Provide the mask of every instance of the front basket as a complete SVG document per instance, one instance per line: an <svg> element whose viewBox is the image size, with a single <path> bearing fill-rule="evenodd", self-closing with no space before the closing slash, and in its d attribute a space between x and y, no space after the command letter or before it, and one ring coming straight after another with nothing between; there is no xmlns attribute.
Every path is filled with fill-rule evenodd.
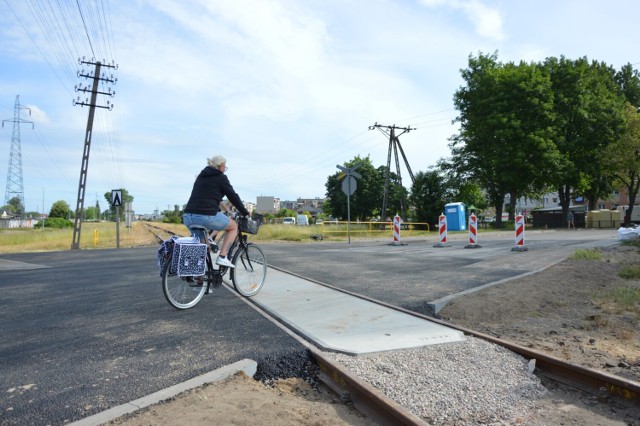
<svg viewBox="0 0 640 426"><path fill-rule="evenodd" d="M262 221L262 217L256 217L256 220L247 217L243 217L238 219L238 226L241 232L246 233L253 234L257 234Z"/></svg>

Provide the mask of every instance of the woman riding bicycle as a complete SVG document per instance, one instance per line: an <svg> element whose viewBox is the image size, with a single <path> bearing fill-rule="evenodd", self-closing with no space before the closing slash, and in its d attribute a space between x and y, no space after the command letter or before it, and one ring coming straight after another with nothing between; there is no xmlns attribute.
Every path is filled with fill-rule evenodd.
<svg viewBox="0 0 640 426"><path fill-rule="evenodd" d="M223 266L235 268L227 256L230 246L235 239L238 231L237 223L220 211L220 203L225 196L238 211L244 216L249 216L249 213L245 207L224 173L227 169L226 160L223 156L217 155L207 160L208 166L204 168L196 178L190 197L183 214L183 223L189 228L194 225L201 225L212 231L226 230L216 263Z"/></svg>

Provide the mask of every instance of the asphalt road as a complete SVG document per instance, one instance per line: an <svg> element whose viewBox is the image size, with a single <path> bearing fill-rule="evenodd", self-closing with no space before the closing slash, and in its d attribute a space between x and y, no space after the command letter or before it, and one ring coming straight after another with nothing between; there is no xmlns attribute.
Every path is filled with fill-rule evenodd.
<svg viewBox="0 0 640 426"><path fill-rule="evenodd" d="M47 267L36 269L0 270L0 425L64 424L133 400L204 373L246 358L255 360L266 365L303 349L299 342L265 319L232 292L220 287L193 309L178 312L165 301L155 260L155 248L0 255L0 259L23 262ZM5 262L5 268L19 265Z"/></svg>
<svg viewBox="0 0 640 426"><path fill-rule="evenodd" d="M468 236L464 233L449 234L449 247L434 247L438 241L433 238L401 238L401 245L391 245L392 241L360 241L348 243L318 243L298 244L293 251L290 245L278 243L261 245L267 254L269 264L297 274L384 302L427 315L434 314L433 302L491 283L538 271L564 259L576 248L616 244L616 230L581 230L575 231L542 231L528 232L525 241L526 252L511 251L515 246L515 236L508 232L480 233L478 240L479 248L467 248Z"/></svg>
<svg viewBox="0 0 640 426"><path fill-rule="evenodd" d="M155 259L155 248L128 249L0 255L0 425L62 424L100 412L245 358L257 360L261 370L276 369L283 359L294 359L304 349L301 344L262 316L226 288L219 288L191 310L177 312L164 300ZM591 231L528 233L527 252L513 252L514 240L507 234L480 234L480 248L465 249L465 235L452 235L450 247L433 247L436 241L404 239L406 245L392 246L384 241L341 243L261 244L271 265L338 287L419 312L429 312L429 302L496 281L539 270L565 258L574 248L615 244L615 230Z"/></svg>

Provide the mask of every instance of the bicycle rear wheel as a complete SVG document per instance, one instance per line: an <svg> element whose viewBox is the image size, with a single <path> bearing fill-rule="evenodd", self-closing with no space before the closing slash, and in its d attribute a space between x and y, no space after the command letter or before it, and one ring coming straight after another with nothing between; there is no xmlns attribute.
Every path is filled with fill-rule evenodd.
<svg viewBox="0 0 640 426"><path fill-rule="evenodd" d="M237 292L246 297L252 296L258 293L264 284L267 272L267 265L266 258L262 250L256 245L250 243L245 246L239 246L231 262L236 266L231 271L231 278L234 286Z"/></svg>
<svg viewBox="0 0 640 426"><path fill-rule="evenodd" d="M162 276L162 284L163 292L167 301L174 307L181 310L190 308L196 305L202 298L205 293L207 286L206 280L202 280L203 283L198 284L196 278L202 279L204 277L183 277L169 274L170 260L164 268Z"/></svg>

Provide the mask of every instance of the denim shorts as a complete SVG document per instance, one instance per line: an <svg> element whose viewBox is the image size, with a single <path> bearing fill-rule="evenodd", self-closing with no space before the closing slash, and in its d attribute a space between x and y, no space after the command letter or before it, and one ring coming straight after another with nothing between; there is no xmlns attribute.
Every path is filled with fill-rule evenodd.
<svg viewBox="0 0 640 426"><path fill-rule="evenodd" d="M219 231L225 229L229 223L230 220L228 216L220 212L213 216L211 215L194 214L188 213L183 214L183 223L189 228L193 225L200 225L205 227L211 231Z"/></svg>

